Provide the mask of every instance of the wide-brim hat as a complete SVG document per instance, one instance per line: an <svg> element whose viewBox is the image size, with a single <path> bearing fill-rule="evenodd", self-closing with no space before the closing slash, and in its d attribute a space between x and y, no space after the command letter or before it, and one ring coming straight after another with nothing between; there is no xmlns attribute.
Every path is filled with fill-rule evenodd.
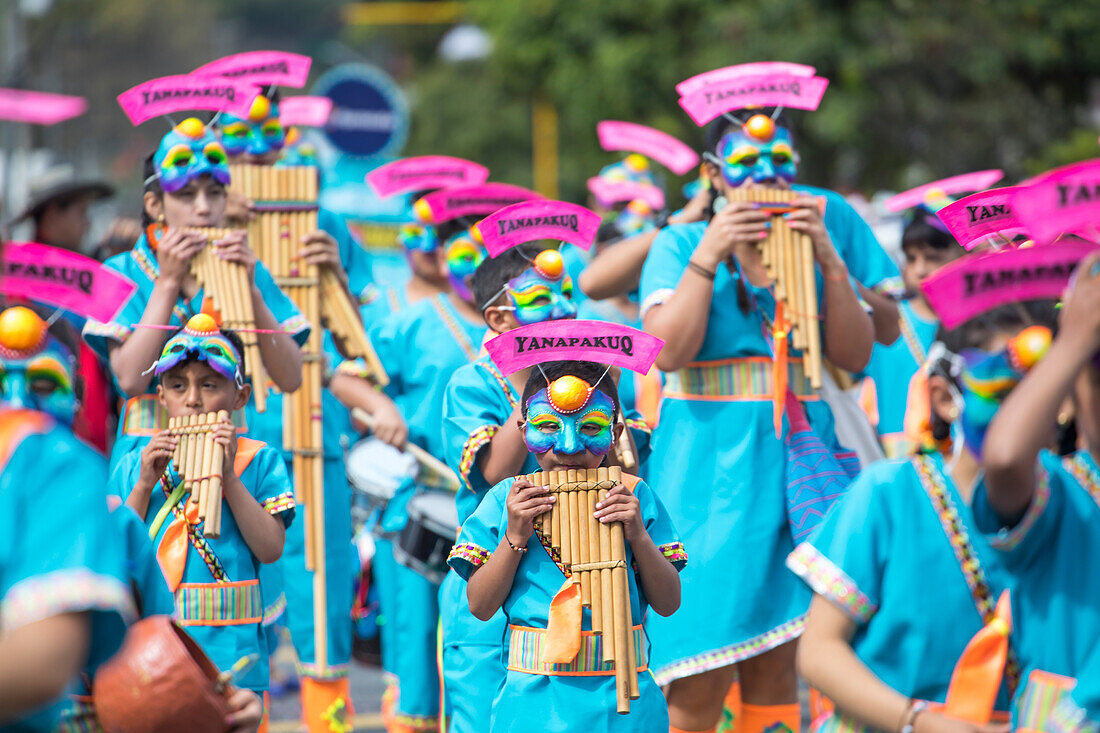
<svg viewBox="0 0 1100 733"><path fill-rule="evenodd" d="M103 181L77 178L71 168L62 166L50 169L30 182L29 203L13 221L18 222L37 215L52 201L83 196L93 200L103 199L114 195L115 191L114 187Z"/></svg>

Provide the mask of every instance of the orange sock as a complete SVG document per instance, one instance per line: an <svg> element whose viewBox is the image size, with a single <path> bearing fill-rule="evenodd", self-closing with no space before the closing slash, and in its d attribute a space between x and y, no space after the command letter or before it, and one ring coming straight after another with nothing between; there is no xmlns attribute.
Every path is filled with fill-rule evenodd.
<svg viewBox="0 0 1100 733"><path fill-rule="evenodd" d="M350 696L350 684L347 678L325 681L301 677L301 691L303 719L309 733L350 733L353 728L352 722L353 712Z"/></svg>
<svg viewBox="0 0 1100 733"><path fill-rule="evenodd" d="M731 685L724 700L723 708L722 719L717 728L717 733L739 733L740 729L739 725L742 717L740 688L739 681L734 681Z"/></svg>
<svg viewBox="0 0 1100 733"><path fill-rule="evenodd" d="M670 725L670 733L716 733L716 728L711 728L701 731L689 731L675 727Z"/></svg>
<svg viewBox="0 0 1100 733"><path fill-rule="evenodd" d="M262 696L263 699L264 711L263 717L256 733L268 733L268 729L270 708L270 700L268 692L265 691Z"/></svg>
<svg viewBox="0 0 1100 733"><path fill-rule="evenodd" d="M798 703L784 705L760 706L742 703L742 721L738 729L740 733L800 733L801 725L801 709Z"/></svg>

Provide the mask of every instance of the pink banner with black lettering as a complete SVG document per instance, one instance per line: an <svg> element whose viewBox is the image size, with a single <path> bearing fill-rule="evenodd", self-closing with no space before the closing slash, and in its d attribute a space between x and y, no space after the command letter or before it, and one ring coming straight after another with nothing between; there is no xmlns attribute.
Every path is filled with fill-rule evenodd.
<svg viewBox="0 0 1100 733"><path fill-rule="evenodd" d="M643 374L648 373L664 344L663 340L637 329L611 322L586 320L558 320L527 325L500 335L486 342L485 346L492 360L505 376L540 363L559 360L581 360L613 365Z"/></svg>
<svg viewBox="0 0 1100 733"><path fill-rule="evenodd" d="M227 112L242 117L247 116L253 102L260 92L260 88L252 84L216 76L201 76L180 75L156 78L138 85L117 96L120 105L133 124L137 125L155 117L185 111L206 110Z"/></svg>
<svg viewBox="0 0 1100 733"><path fill-rule="evenodd" d="M1011 200L1017 191L1016 187L1004 187L979 192L962 198L939 210L937 215L961 246L969 250L996 233L1014 233L1023 228L1012 209Z"/></svg>
<svg viewBox="0 0 1100 733"><path fill-rule="evenodd" d="M1036 178L1030 185L1018 187L1010 202L1018 219L1035 241L1044 243L1053 241L1065 233L1079 233L1094 236L1100 226L1100 158L1073 164L1052 170Z"/></svg>
<svg viewBox="0 0 1100 733"><path fill-rule="evenodd" d="M928 302L946 328L953 328L996 307L1009 303L1030 300L1060 298L1079 262L1090 253L1100 250L1100 245L1078 240L1016 249L1006 249L984 254L969 255L944 266L922 283L921 288Z"/></svg>
<svg viewBox="0 0 1100 733"><path fill-rule="evenodd" d="M891 211L898 212L914 207L932 198L937 198L984 190L998 181L1003 177L1003 171L996 169L990 169L962 174L925 184L895 195L885 202L885 206Z"/></svg>
<svg viewBox="0 0 1100 733"><path fill-rule="evenodd" d="M639 199L645 201L653 210L662 210L665 205L664 191L654 185L628 181L610 181L599 176L595 176L587 179L587 187L600 205L608 209L615 204Z"/></svg>
<svg viewBox="0 0 1100 733"><path fill-rule="evenodd" d="M690 91L679 99L679 103L697 125L703 126L725 113L753 107L774 107L779 106L809 110L816 110L829 83L826 78L814 76L810 77L781 73L739 76L710 84L706 84Z"/></svg>
<svg viewBox="0 0 1100 733"><path fill-rule="evenodd" d="M431 155L400 159L378 167L366 174L366 183L382 198L405 193L483 184L489 178L489 169L477 163L464 159L448 156Z"/></svg>
<svg viewBox="0 0 1100 733"><path fill-rule="evenodd" d="M0 279L0 292L10 296L24 298L60 307L77 314L103 322L110 322L137 288L131 280L90 258L60 248L34 243L9 242L4 244L2 252L3 275Z"/></svg>
<svg viewBox="0 0 1100 733"><path fill-rule="evenodd" d="M773 74L788 74L796 76L811 77L815 75L816 71L815 67L789 62L753 62L721 68L693 76L677 84L675 88L677 93L682 96L708 85L746 76Z"/></svg>
<svg viewBox="0 0 1100 733"><path fill-rule="evenodd" d="M665 166L678 175L684 175L698 164L699 156L692 148L676 138L663 132L647 126L623 121L605 120L597 124L597 133L601 147L608 151L626 151L640 153Z"/></svg>
<svg viewBox="0 0 1100 733"><path fill-rule="evenodd" d="M42 125L50 125L82 115L87 109L89 103L82 97L14 89L0 88L0 119Z"/></svg>
<svg viewBox="0 0 1100 733"><path fill-rule="evenodd" d="M200 75L212 75L236 79L249 83L261 85L276 85L294 88L301 88L306 84L311 66L311 58L299 54L277 51L255 51L231 55L208 63L195 69L191 74Z"/></svg>
<svg viewBox="0 0 1100 733"><path fill-rule="evenodd" d="M486 247L487 252L491 258L512 247L528 242L546 239L568 242L587 250L593 245L602 217L585 207L563 201L547 200L534 200L511 205L497 211L483 219L472 227L474 234Z"/></svg>
<svg viewBox="0 0 1100 733"><path fill-rule="evenodd" d="M279 118L283 126L323 127L326 123L331 112L333 104L331 98L318 96L296 96L282 99L279 104Z"/></svg>
<svg viewBox="0 0 1100 733"><path fill-rule="evenodd" d="M499 183L488 183L477 185L456 187L435 191L421 198L414 206L414 212L420 221L427 224L438 224L461 217L474 216L481 218L499 209L523 201L543 198L539 193L515 185Z"/></svg>

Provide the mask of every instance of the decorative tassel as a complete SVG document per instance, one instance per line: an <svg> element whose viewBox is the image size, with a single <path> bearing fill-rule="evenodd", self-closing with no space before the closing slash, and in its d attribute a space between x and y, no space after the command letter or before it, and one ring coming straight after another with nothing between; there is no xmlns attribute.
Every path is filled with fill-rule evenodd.
<svg viewBox="0 0 1100 733"><path fill-rule="evenodd" d="M1010 596L1007 590L1000 595L993 617L968 643L955 667L946 697L945 714L953 718L980 726L987 725L991 718L997 694L1001 684L1008 651L1009 638L1012 628Z"/></svg>

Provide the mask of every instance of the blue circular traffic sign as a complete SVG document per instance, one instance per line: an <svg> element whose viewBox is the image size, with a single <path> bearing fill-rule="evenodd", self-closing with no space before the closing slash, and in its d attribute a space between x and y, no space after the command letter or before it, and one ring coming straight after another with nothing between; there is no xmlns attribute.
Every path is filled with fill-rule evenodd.
<svg viewBox="0 0 1100 733"><path fill-rule="evenodd" d="M320 96L327 96L333 100L333 108L323 132L332 144L342 152L358 157L395 156L403 147L408 136L409 113L407 100L393 79L376 67L361 63L351 63L335 67L320 77L311 92Z"/></svg>

